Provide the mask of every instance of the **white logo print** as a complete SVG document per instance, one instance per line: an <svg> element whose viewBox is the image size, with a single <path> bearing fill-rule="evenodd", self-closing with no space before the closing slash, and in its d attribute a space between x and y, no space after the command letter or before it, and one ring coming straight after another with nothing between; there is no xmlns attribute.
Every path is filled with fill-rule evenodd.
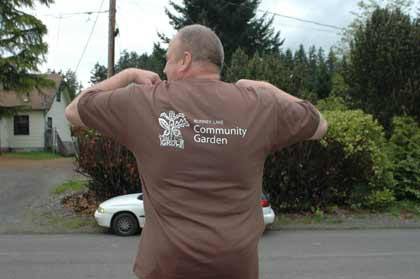
<svg viewBox="0 0 420 279"><path fill-rule="evenodd" d="M167 146L184 149L184 141L181 133L180 128L188 127L190 126L183 113L179 113L177 114L173 111L169 111L168 114L164 112L160 113L159 122L160 126L164 129L163 135L159 135L160 143L161 146Z"/></svg>

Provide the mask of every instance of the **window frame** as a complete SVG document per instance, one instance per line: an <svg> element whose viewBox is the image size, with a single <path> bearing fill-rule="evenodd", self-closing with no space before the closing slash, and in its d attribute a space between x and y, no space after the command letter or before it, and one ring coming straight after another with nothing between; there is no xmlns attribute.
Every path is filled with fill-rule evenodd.
<svg viewBox="0 0 420 279"><path fill-rule="evenodd" d="M30 122L29 115L14 115L13 119L13 123L14 135L17 136L26 135L30 135ZM17 120L17 118L20 118L20 120ZM25 121L22 121L22 119L25 119ZM26 127L22 126L25 125Z"/></svg>
<svg viewBox="0 0 420 279"><path fill-rule="evenodd" d="M57 102L61 102L61 92L59 89L56 94L56 100Z"/></svg>

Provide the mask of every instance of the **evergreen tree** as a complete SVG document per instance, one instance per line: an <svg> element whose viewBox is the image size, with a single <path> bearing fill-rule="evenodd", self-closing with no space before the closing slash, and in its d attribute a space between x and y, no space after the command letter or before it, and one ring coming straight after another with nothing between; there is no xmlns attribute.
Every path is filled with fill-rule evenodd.
<svg viewBox="0 0 420 279"><path fill-rule="evenodd" d="M226 81L229 82L235 82L239 80L240 79L251 79L252 77L249 72L249 66L248 68L249 60L250 60L247 54L240 48L238 48L233 54L231 59L231 63L226 67L225 76Z"/></svg>
<svg viewBox="0 0 420 279"><path fill-rule="evenodd" d="M76 73L71 70L69 70L64 74L60 72L63 78L60 89L63 90L67 92L71 100L73 100L78 93L79 93L82 88L82 87L81 83L77 80Z"/></svg>
<svg viewBox="0 0 420 279"><path fill-rule="evenodd" d="M346 77L347 81L351 88L350 92L352 99L360 107L372 114L389 130L392 117L396 115L411 115L420 119L420 110L418 105L420 101L420 84L419 80L420 58L419 30L418 23L398 9L392 10L388 8L377 8L366 22L360 26L354 36L351 46L350 63Z"/></svg>
<svg viewBox="0 0 420 279"><path fill-rule="evenodd" d="M0 2L0 88L22 92L28 91L36 87L53 86L52 82L46 79L46 76L37 74L39 64L44 60L44 56L47 52L47 45L42 38L47 32L46 26L37 18L27 13L22 11L22 8L33 8L36 2L46 5L53 3L53 0L5 0Z"/></svg>
<svg viewBox="0 0 420 279"><path fill-rule="evenodd" d="M295 50L294 59L295 65L299 64L307 66L308 62L308 60L304 46L302 44L298 47L300 48L296 51Z"/></svg>
<svg viewBox="0 0 420 279"><path fill-rule="evenodd" d="M261 0L215 0L211 1L205 0L183 0L181 4L177 4L172 1L170 3L176 13L172 13L167 8L165 11L169 18L172 26L177 30L187 25L196 23L205 25L213 29L220 38L224 46L225 54L225 61L228 66L233 53L239 46L246 54L251 56L258 51L260 54L270 52L277 52L284 41L280 39L280 33L274 31L272 24L274 18L268 19L266 14L259 18L255 15Z"/></svg>
<svg viewBox="0 0 420 279"><path fill-rule="evenodd" d="M314 71L317 65L317 51L315 46L314 45L310 47L308 53L308 62L312 72L313 71Z"/></svg>
<svg viewBox="0 0 420 279"><path fill-rule="evenodd" d="M299 49L295 51L293 58L294 62L294 66L292 72L290 76L290 89L289 93L297 96L303 98L308 97L312 94L309 85L308 87L309 79L309 67L308 58L305 50L303 45L300 45Z"/></svg>
<svg viewBox="0 0 420 279"><path fill-rule="evenodd" d="M226 69L226 80L230 82L235 82L241 79L263 80L269 82L274 85L287 91L289 90L290 84L288 70L285 63L284 63L280 54L266 54L262 55L256 54L252 57L249 57L243 50L239 49L232 54L232 61Z"/></svg>
<svg viewBox="0 0 420 279"><path fill-rule="evenodd" d="M136 52L132 51L123 50L118 61L115 66L115 71L119 72L127 68L136 68L153 71L159 74L163 79L163 70L166 62L165 58L166 50L162 48L159 44L154 44L153 52L149 56L146 52L140 55ZM103 80L107 78L107 67L96 63L94 67L91 72L90 82L94 84Z"/></svg>
<svg viewBox="0 0 420 279"><path fill-rule="evenodd" d="M165 66L166 62L166 49L162 48L159 43L155 43L153 49L152 53L149 57L149 65L148 70L150 70L154 72L159 74L163 79L164 77L163 70Z"/></svg>
<svg viewBox="0 0 420 279"><path fill-rule="evenodd" d="M292 49L287 49L285 53L284 54L284 61L285 65L290 72L293 68L294 64L293 58L293 54L291 50Z"/></svg>
<svg viewBox="0 0 420 279"><path fill-rule="evenodd" d="M326 61L328 69L329 74L332 75L338 70L338 59L336 55L336 53L333 48L330 48L330 52L329 50L327 61Z"/></svg>
<svg viewBox="0 0 420 279"><path fill-rule="evenodd" d="M330 95L332 86L331 83L331 75L328 68L327 62L325 60L325 56L323 48L319 48L317 56L317 60L316 81L316 89L315 89L317 96L317 98L321 99L326 98Z"/></svg>
<svg viewBox="0 0 420 279"><path fill-rule="evenodd" d="M333 97L339 97L343 99L347 104L351 104L350 97L348 93L349 89L349 87L344 78L339 72L337 72L332 75L331 80L331 94L329 94Z"/></svg>
<svg viewBox="0 0 420 279"><path fill-rule="evenodd" d="M146 53L140 55L136 52L132 51L123 50L118 61L115 66L115 68L116 72L120 72L120 71L125 69L134 67L135 68L142 68L144 69L146 64L147 64L149 57Z"/></svg>
<svg viewBox="0 0 420 279"><path fill-rule="evenodd" d="M385 8L391 10L398 9L408 15L413 7L413 0L360 0L357 2L358 10L352 12L355 18L343 33L339 50L342 54L346 55L349 53L351 41L352 41L354 36L360 27L364 26L366 22L372 15L374 11L381 8Z"/></svg>
<svg viewBox="0 0 420 279"><path fill-rule="evenodd" d="M317 77L318 69L318 62L317 51L315 46L311 46L309 49L308 54L308 74L306 78L305 87L311 92L317 92L317 85L318 79L317 81L318 75Z"/></svg>
<svg viewBox="0 0 420 279"><path fill-rule="evenodd" d="M94 67L91 71L90 83L92 84L92 85L104 80L107 78L107 67L106 67L102 65L97 62L94 66Z"/></svg>

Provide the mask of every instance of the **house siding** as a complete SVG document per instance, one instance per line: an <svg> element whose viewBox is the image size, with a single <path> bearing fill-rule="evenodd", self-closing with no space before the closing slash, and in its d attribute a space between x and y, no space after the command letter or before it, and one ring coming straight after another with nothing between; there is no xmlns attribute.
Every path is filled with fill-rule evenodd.
<svg viewBox="0 0 420 279"><path fill-rule="evenodd" d="M9 126L10 118L8 117L4 117L0 118L0 150L7 150L9 147Z"/></svg>
<svg viewBox="0 0 420 279"><path fill-rule="evenodd" d="M6 141L8 145L7 148L16 149L43 149L45 145L45 139L44 135L45 127L45 113L42 111L32 111L28 112L19 112L18 115L29 115L29 135L14 135L13 122L13 117L7 117L7 131L8 133Z"/></svg>
<svg viewBox="0 0 420 279"><path fill-rule="evenodd" d="M29 135L14 135L14 121L13 116L4 117L0 119L0 150L5 151L21 151L44 150L47 143L48 145L47 149L52 148L53 151L57 151L66 156L69 155L74 154L74 146L72 141L70 124L65 117L65 109L69 102L69 98L66 94L62 94L60 103L57 101L55 96L48 111L41 110L21 111L17 115L29 115ZM52 119L51 141L46 142L45 136L48 118ZM57 134L61 140L59 143L57 137Z"/></svg>
<svg viewBox="0 0 420 279"><path fill-rule="evenodd" d="M53 129L55 129L58 134L63 142L70 142L72 141L70 128L70 124L67 120L64 113L67 105L66 99L67 99L64 93L61 97L61 101L59 102L56 101L56 97L55 96L54 101L50 109L47 114L45 122L46 120L47 122L47 118L50 117L52 118L52 125Z"/></svg>

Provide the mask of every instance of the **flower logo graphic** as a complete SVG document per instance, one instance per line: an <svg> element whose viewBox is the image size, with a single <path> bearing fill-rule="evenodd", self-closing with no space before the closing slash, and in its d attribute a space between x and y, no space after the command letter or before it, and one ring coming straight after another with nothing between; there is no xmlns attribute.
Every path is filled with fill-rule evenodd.
<svg viewBox="0 0 420 279"><path fill-rule="evenodd" d="M162 112L158 120L160 125L164 130L162 135L159 135L160 143L161 146L166 146L184 149L184 141L182 137L181 128L188 127L190 126L183 113L176 113L173 111L169 111L168 113Z"/></svg>

